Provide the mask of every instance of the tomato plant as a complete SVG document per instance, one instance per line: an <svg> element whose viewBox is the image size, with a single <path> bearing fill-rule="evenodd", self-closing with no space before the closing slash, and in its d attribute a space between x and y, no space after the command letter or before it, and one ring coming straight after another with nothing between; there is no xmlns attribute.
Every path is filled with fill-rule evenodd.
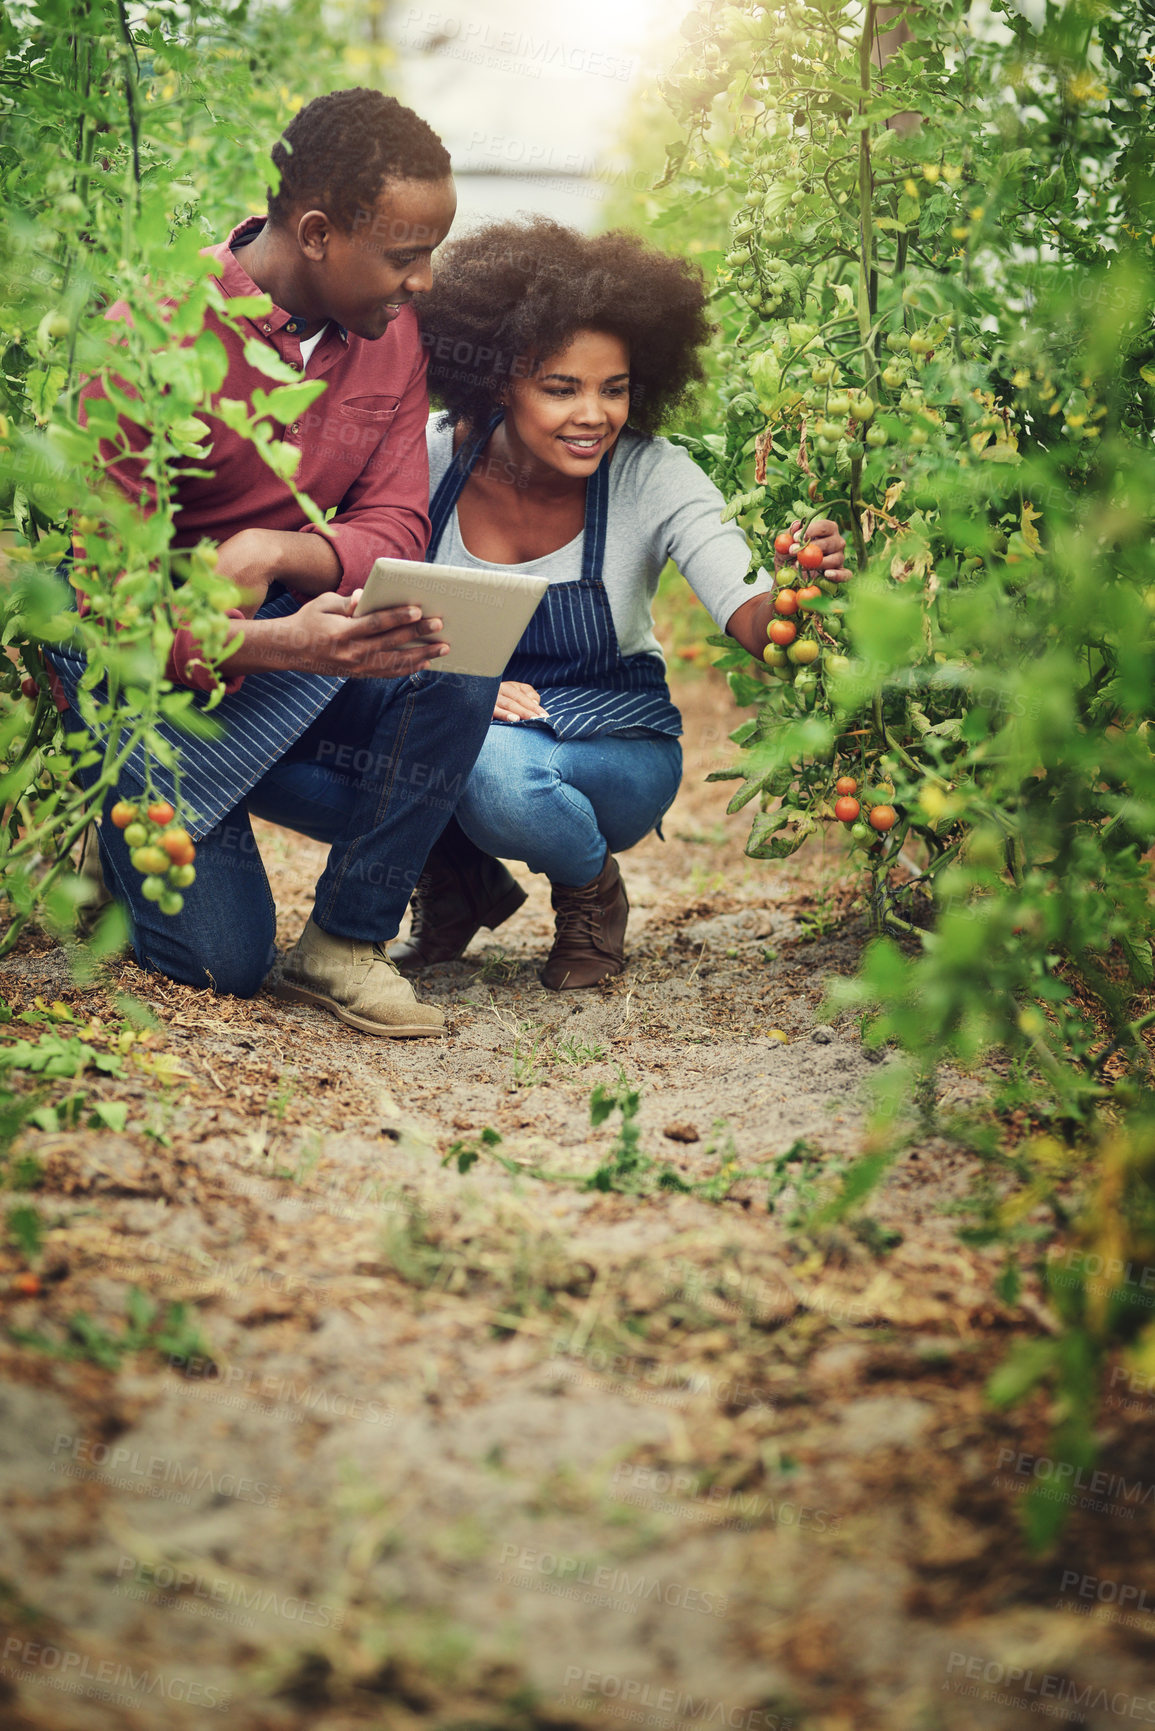
<svg viewBox="0 0 1155 1731"><path fill-rule="evenodd" d="M786 525L831 515L846 531L855 579L841 589L815 572L821 598L797 615L821 650L812 667L763 669L727 638L714 639L744 718L733 735L741 760L716 778L739 781L729 810L754 809L748 854L782 859L837 818L838 785L857 780L861 810L846 834L876 929L856 979L832 983L831 1003L867 1012L870 1039L896 1042L927 1077L944 1058L970 1064L1000 1046L1032 1077L1032 1110L1050 1114L1067 1137L1093 1132L1102 1106L1133 1117L1134 1132L1098 1143L1099 1199L1078 1235L1123 1265L1150 1255L1155 1173L1148 1151L1155 1108L1147 1043L1155 969L1148 851L1155 836L1155 524L1155 180L1155 122L1148 97L1155 31L1151 9L1044 0L1032 11L994 0L981 30L964 0L880 7L865 0L782 0L781 4L700 5L681 25L686 47L662 89L682 128L667 165L674 234L730 212L729 234L708 258L721 337L708 397L680 437L728 497L752 544L751 571L770 566ZM1122 1290L1052 1296L1068 1330L1026 1375L1007 1375L999 1399L1047 1378L1060 1387L1071 1459L1088 1457L1096 1356L1140 1329ZM1039 1198L1055 1194L1044 1163L1033 1178ZM1038 1505L1035 1534L1045 1538L1056 1512Z"/></svg>
<svg viewBox="0 0 1155 1731"><path fill-rule="evenodd" d="M172 478L203 455L204 410L225 376L222 345L199 327L212 293L200 249L224 237L245 212L262 208L270 149L292 111L320 91L365 80L344 70L338 18L322 22L311 0L290 0L277 10L185 0L140 12L111 0L33 0L0 13L4 97L0 109L0 180L5 206L0 268L0 524L8 579L0 593L0 624L10 656L0 658L0 883L7 917L0 954L10 947L35 911L67 931L85 892L72 864L72 849L110 790L126 790L111 817L125 831L143 809L165 805L170 823L181 800L154 799L157 766L179 791L179 753L158 728L211 729L211 707L163 677L169 650L179 627L192 629L210 666L223 659L232 589L215 576L215 547L175 550ZM139 403L157 497L150 515L106 482L100 442L116 430L98 414L81 426L77 395L84 376L103 373ZM44 647L69 643L85 653L89 671L79 700L100 744L56 712L45 667ZM257 414L242 426L268 460L281 465L284 449ZM129 303L133 324L112 326L101 315L118 298ZM91 607L83 618L76 612L74 588L83 588ZM71 777L79 766L95 778L86 793Z"/></svg>

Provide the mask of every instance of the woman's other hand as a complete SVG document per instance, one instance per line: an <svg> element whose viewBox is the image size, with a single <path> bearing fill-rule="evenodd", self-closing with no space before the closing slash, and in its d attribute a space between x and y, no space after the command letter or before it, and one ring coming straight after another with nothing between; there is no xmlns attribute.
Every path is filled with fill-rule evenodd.
<svg viewBox="0 0 1155 1731"><path fill-rule="evenodd" d="M530 685L521 682L502 681L495 704L494 720L511 721L548 719L546 711L542 708L538 694Z"/></svg>

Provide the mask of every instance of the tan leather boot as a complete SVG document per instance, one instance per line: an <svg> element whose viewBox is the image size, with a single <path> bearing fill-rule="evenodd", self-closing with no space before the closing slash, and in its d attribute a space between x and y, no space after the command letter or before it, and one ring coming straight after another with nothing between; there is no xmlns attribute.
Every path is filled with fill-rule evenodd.
<svg viewBox="0 0 1155 1731"><path fill-rule="evenodd" d="M605 978L622 971L624 964L624 945L629 903L616 861L607 850L606 861L599 875L580 887L553 884L551 898L556 917L556 939L541 976L542 983L551 990L579 989L595 985Z"/></svg>
<svg viewBox="0 0 1155 1731"><path fill-rule="evenodd" d="M480 927L494 928L509 918L526 899L525 892L501 862L477 848L453 818L429 855L412 897L410 936L390 948L391 959L404 975L437 963L458 960Z"/></svg>
<svg viewBox="0 0 1155 1731"><path fill-rule="evenodd" d="M345 1023L364 1032L385 1037L413 1037L442 1034L445 1017L437 1007L417 1002L412 986L401 978L383 945L339 937L323 932L310 917L300 939L287 956L279 977L269 987L277 996L291 1001L311 1004L330 1011Z"/></svg>

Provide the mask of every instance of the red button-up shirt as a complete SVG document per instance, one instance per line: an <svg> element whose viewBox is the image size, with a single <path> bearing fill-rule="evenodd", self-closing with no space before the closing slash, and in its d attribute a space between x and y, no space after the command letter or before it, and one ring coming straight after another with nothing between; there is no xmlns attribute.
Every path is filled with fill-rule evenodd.
<svg viewBox="0 0 1155 1731"><path fill-rule="evenodd" d="M302 451L293 480L324 511L336 508L328 526L341 568L338 592L345 594L362 587L377 557L422 561L429 537L426 362L414 308L407 305L379 340L371 341L349 334L330 320L308 362L307 377L326 380L326 390L281 436ZM212 446L196 466L212 472L177 479L174 547L187 549L206 536L220 543L247 527L316 534L284 482L264 463L252 443L210 414L203 415L212 432ZM270 380L244 358L244 345L252 336L269 345L287 364L303 371L299 335L303 322L276 307L263 317L241 320L238 336L210 311L204 320L224 344L229 366L219 396L249 402L256 387L271 388ZM243 267L244 244L262 229L263 218L251 217L205 254L220 261L219 280L227 298L262 294ZM167 672L180 683L204 690L214 684L190 632L178 631ZM155 485L141 474L142 464L102 445L109 476L147 511L155 500ZM142 448L148 434L125 422L121 427L131 447ZM108 319L131 317L125 302L110 307ZM95 379L84 388L85 399L103 392ZM231 691L241 682L235 677L225 682Z"/></svg>

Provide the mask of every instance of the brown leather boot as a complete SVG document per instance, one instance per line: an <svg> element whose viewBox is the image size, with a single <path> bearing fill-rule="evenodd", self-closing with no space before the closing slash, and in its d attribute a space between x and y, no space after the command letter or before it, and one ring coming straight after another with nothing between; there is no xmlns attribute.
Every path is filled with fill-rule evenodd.
<svg viewBox="0 0 1155 1731"><path fill-rule="evenodd" d="M511 916L526 899L525 892L501 862L478 849L452 817L430 854L413 893L411 905L411 929L408 938L391 947L389 956L402 975L431 965L459 959L480 927L495 928Z"/></svg>
<svg viewBox="0 0 1155 1731"><path fill-rule="evenodd" d="M624 945L629 903L616 861L608 851L601 873L587 884L573 887L553 883L551 899L556 916L556 939L541 976L542 983L551 990L581 989L594 985L624 968Z"/></svg>

